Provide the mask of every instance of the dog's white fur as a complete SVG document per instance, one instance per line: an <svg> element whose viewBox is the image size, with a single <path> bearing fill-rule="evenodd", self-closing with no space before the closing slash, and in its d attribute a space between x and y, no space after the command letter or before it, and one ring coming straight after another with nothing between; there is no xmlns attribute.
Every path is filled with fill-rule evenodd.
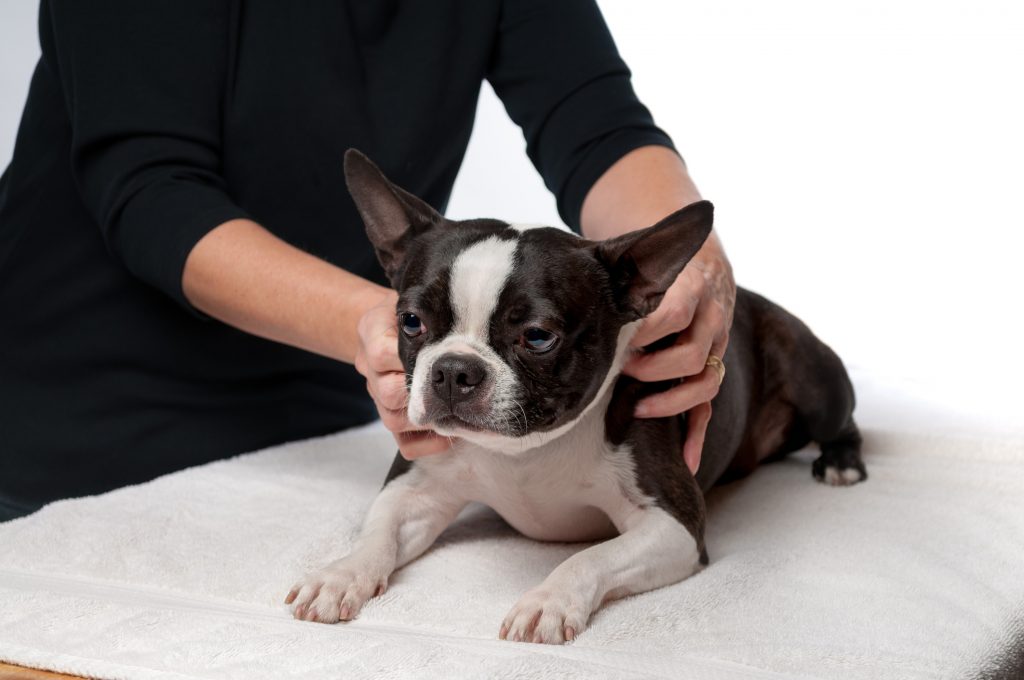
<svg viewBox="0 0 1024 680"><path fill-rule="evenodd" d="M686 578L699 568L699 549L691 533L638 488L629 449L608 445L604 422L613 384L629 352L628 344L639 322L628 324L620 331L616 357L595 398L576 419L550 432L533 434L518 439L490 433L445 432L460 438L449 453L417 460L415 466L386 485L370 509L360 537L351 554L304 578L293 589L295 617L328 622L353 618L366 601L384 588L391 573L423 553L468 502L487 504L524 535L543 541L605 541L575 554L519 600L501 625L501 638L559 643L572 639L585 628L590 615L604 600L657 588ZM479 354L496 377L493 395L495 409L507 407L515 386L515 374L487 344L487 326L513 265L516 240L490 238L467 249L456 260L449 288L457 319L452 333L420 351L411 386L409 419L424 424L423 399L434 359L451 350Z"/></svg>

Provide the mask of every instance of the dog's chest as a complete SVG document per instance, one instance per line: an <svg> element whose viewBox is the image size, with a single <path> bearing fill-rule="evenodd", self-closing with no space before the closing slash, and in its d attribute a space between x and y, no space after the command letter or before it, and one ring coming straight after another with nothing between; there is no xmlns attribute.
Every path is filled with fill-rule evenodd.
<svg viewBox="0 0 1024 680"><path fill-rule="evenodd" d="M553 541L589 541L609 538L627 525L632 514L648 501L637 488L632 456L628 450L611 447L605 440L600 420L591 427L584 423L558 439L521 454L498 453L464 441L458 443L450 454L430 465L428 474L442 476L454 495L490 506L515 528L530 538Z"/></svg>

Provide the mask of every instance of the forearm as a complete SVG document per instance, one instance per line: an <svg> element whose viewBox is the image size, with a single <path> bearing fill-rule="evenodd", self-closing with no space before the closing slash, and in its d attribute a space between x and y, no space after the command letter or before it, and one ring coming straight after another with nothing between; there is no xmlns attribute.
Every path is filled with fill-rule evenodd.
<svg viewBox="0 0 1024 680"><path fill-rule="evenodd" d="M353 363L359 344L356 326L363 313L383 300L390 290L341 269L284 242L256 223L248 220L231 220L212 230L195 245L185 264L182 283L186 297L200 311L246 332L346 362Z"/></svg>
<svg viewBox="0 0 1024 680"><path fill-rule="evenodd" d="M702 198L681 159L672 149L660 146L644 146L624 156L602 175L587 194L581 209L581 225L584 236L596 240L602 240L652 225L671 213ZM701 252L712 250L721 252L722 247L714 230Z"/></svg>

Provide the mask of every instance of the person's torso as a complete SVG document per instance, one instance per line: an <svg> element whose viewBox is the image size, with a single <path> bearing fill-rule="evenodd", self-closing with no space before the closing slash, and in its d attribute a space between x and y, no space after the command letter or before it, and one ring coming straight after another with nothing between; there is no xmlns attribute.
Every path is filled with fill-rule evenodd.
<svg viewBox="0 0 1024 680"><path fill-rule="evenodd" d="M252 336L194 314L131 275L106 249L97 225L79 197L70 164L72 131L66 102L43 39L44 53L34 76L12 163L0 181L0 430L10 432L0 470L28 455L48 465L80 464L115 447L153 441L153 456L176 447L193 447L180 458L191 463L216 450L223 455L363 422L374 415L361 379L351 367ZM351 146L368 153L397 182L443 210L469 138L480 85L487 69L498 20L498 2L450 0L410 2L364 0L285 3L274 0L237 0L231 4L222 110L221 167L231 198L252 217L289 243L360 275L383 283L384 279L344 185L342 155Z"/></svg>

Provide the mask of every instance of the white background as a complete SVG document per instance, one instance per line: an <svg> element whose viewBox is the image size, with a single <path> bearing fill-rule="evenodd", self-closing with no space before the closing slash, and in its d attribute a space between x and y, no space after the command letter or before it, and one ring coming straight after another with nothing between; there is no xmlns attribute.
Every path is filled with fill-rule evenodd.
<svg viewBox="0 0 1024 680"><path fill-rule="evenodd" d="M636 89L661 126L673 136L705 197L716 202L718 225L740 284L769 296L801 317L855 369L902 377L923 399L950 395L965 411L994 410L1000 422L1016 421L1024 385L1024 343L1019 297L1024 285L1024 3L1014 0L949 1L873 0L840 3L803 0L716 2L665 0L605 0L599 3L633 75ZM449 209L452 217L493 216L522 223L558 220L553 201L525 157L522 137L490 90L485 88L471 145ZM38 54L35 0L4 0L0 6L0 164L9 158L30 75Z"/></svg>

